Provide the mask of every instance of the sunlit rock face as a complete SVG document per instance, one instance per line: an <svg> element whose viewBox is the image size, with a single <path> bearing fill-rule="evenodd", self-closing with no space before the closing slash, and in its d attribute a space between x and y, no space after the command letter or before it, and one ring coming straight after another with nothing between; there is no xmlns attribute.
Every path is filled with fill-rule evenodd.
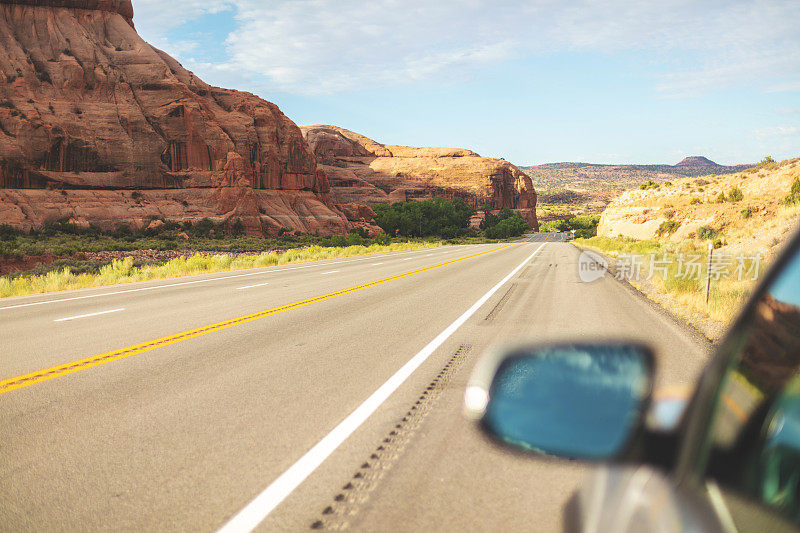
<svg viewBox="0 0 800 533"><path fill-rule="evenodd" d="M297 126L273 104L248 93L210 86L182 67L175 59L145 43L134 30L131 0L0 0L0 221L24 228L35 227L52 218L77 218L109 228L123 223L137 227L155 217L183 220L208 217L223 222L241 219L250 234L277 233L280 228L325 234L347 231L352 225L330 200L328 180Z"/></svg>
<svg viewBox="0 0 800 533"><path fill-rule="evenodd" d="M517 210L533 228L538 228L536 213L537 196L530 177L510 162L500 159L483 157L468 149L439 147L414 147L385 145L354 132L339 127L326 125L301 126L303 134L330 180L332 197L336 203L353 202L371 204L437 197L461 198L476 207L489 203L494 209L508 208Z"/></svg>

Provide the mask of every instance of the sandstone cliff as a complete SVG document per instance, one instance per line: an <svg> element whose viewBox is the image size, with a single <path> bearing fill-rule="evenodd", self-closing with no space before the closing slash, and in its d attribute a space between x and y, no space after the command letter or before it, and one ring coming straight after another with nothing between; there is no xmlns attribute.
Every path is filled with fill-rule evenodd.
<svg viewBox="0 0 800 533"><path fill-rule="evenodd" d="M297 126L274 105L251 94L209 86L181 66L177 61L143 41L133 28L131 0L0 0L0 222L28 229L51 219L70 217L80 224L93 223L108 229L124 223L140 228L154 218L178 220L210 218L220 223L240 218L250 234L276 233L280 228L319 233L344 232L352 226L331 201L328 182Z"/></svg>
<svg viewBox="0 0 800 533"><path fill-rule="evenodd" d="M699 237L701 227L710 228L733 251L755 252L768 250L782 243L797 224L800 206L785 206L783 200L789 195L793 181L800 178L800 157L778 163L727 175L711 175L694 178L686 178L642 189L638 188L627 191L609 205L602 214L598 230L599 235L608 237L625 236L637 239L655 239L676 242ZM720 194L728 198L734 187L741 191L743 197L737 201L721 200Z"/></svg>
<svg viewBox="0 0 800 533"><path fill-rule="evenodd" d="M470 150L455 148L421 148L381 144L364 136L336 126L313 125L301 127L302 132L330 180L332 197L336 203L354 202L370 204L410 200L437 196L462 198L475 207L488 203L496 209L505 208L517 209L534 228L538 228L536 213L536 194L529 176L505 160L482 157Z"/></svg>

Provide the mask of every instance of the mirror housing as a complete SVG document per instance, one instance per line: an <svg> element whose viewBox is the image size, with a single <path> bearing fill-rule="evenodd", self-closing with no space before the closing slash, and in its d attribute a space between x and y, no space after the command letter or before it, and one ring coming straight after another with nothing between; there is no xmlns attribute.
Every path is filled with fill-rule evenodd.
<svg viewBox="0 0 800 533"><path fill-rule="evenodd" d="M623 457L643 431L643 424L652 394L654 359L651 349L639 344L619 342L567 343L515 347L505 351L491 352L479 361L465 392L465 415L478 421L482 430L495 441L507 447L531 453L572 459L607 460Z"/></svg>

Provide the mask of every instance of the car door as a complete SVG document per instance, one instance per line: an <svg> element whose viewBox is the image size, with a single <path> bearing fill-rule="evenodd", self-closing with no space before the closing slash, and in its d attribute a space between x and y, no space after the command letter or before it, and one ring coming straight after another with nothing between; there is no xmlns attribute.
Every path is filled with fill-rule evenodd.
<svg viewBox="0 0 800 533"><path fill-rule="evenodd" d="M722 346L720 355L705 373L687 417L687 428L675 475L681 486L708 501L727 530L768 532L800 530L800 253L796 238L789 250L754 297Z"/></svg>

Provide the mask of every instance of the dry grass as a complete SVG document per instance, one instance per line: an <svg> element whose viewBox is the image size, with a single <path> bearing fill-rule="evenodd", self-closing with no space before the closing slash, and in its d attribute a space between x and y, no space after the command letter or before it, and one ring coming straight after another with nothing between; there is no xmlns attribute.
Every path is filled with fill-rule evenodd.
<svg viewBox="0 0 800 533"><path fill-rule="evenodd" d="M669 309L682 317L701 315L726 325L735 317L757 283L748 279L739 280L735 278L712 280L708 305L705 300L705 267L708 258L706 247L692 241L679 244L666 244L653 241L642 241L625 238L594 237L590 239L576 239L574 242L581 247L600 251L612 257L618 257L623 254L637 254L645 257L642 268L642 279L650 277L649 256L654 253L659 261L665 256L670 263L665 276L663 272L656 270L648 282L659 293L668 295L676 303L678 307ZM701 256L700 262L704 267L702 279L685 279L677 276L679 254ZM642 288L642 283L631 279L632 285ZM763 261L760 270L762 276L767 267ZM751 261L747 260L745 264L746 269L751 266Z"/></svg>
<svg viewBox="0 0 800 533"><path fill-rule="evenodd" d="M434 242L408 242L385 245L374 244L367 246L359 245L344 247L328 247L314 246L287 250L283 252L267 252L256 255L208 254L198 253L187 257L183 256L158 265L133 266L133 259L129 256L122 260L115 260L110 264L103 266L97 274L73 274L69 268L38 276L10 278L0 276L0 297L15 296L110 285L225 271L244 269L337 258L432 247L442 244Z"/></svg>

